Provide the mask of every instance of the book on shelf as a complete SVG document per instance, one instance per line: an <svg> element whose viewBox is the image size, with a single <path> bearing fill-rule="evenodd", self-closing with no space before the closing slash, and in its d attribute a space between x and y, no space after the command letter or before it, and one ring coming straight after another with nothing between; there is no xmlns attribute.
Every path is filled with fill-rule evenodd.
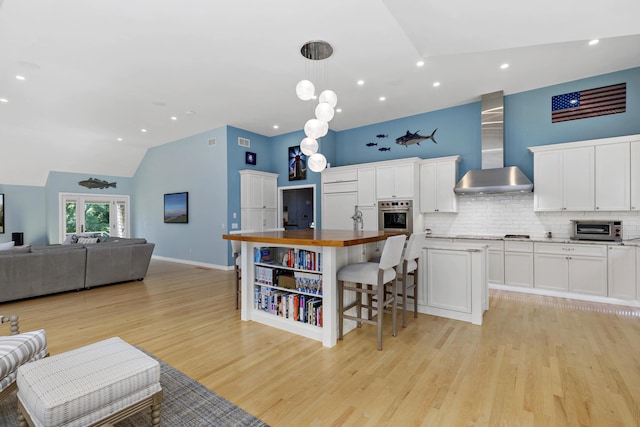
<svg viewBox="0 0 640 427"><path fill-rule="evenodd" d="M267 312L275 316L281 317L289 320L316 326L322 326L322 298L313 296L288 292L266 286L262 286L256 285L254 293L255 309L261 311Z"/></svg>

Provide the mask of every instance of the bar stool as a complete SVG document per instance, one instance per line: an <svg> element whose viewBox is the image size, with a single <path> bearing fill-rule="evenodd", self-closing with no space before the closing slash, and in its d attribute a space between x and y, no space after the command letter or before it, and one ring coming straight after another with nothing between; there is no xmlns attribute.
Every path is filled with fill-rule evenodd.
<svg viewBox="0 0 640 427"><path fill-rule="evenodd" d="M384 308L391 306L392 318L392 331L393 337L397 335L396 319L397 315L396 299L397 293L397 277L396 268L401 262L403 248L406 239L406 235L398 235L387 238L379 262L365 262L350 264L343 267L337 272L338 290L337 300L338 304L338 314L339 340L343 340L343 331L344 319L356 320L358 328L364 323L377 325L378 343L378 350L382 350L382 327ZM356 292L356 300L345 307L344 302L344 290ZM391 295L387 298L385 287L386 283L391 283L392 287ZM361 302L363 294L369 295L368 301L366 305ZM371 303L371 299L375 294L378 302L375 308ZM356 306L356 316L345 313ZM361 313L363 307L367 309L368 315L365 319ZM377 310L377 320L372 320L372 310ZM346 286L343 282L351 282L356 286ZM362 287L366 284L367 288Z"/></svg>
<svg viewBox="0 0 640 427"><path fill-rule="evenodd" d="M235 308L238 309L239 308L241 289L241 265L242 261L241 244L243 242L236 240L230 240L233 255L234 259L234 267L236 282L236 304ZM228 233L232 234L251 233L255 230L233 230Z"/></svg>
<svg viewBox="0 0 640 427"><path fill-rule="evenodd" d="M402 315L402 327L407 328L407 299L413 299L413 317L417 319L418 285L419 280L418 261L423 248L426 236L424 232L411 234L403 254L401 263L396 269L402 283L402 288L398 295L401 299ZM413 277L410 284L408 280L409 276ZM410 297L407 292L412 290L412 294Z"/></svg>

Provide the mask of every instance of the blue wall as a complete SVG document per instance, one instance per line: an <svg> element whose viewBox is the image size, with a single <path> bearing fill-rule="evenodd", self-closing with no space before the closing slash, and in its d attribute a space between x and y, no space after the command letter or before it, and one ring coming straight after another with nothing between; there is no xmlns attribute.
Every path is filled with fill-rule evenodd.
<svg viewBox="0 0 640 427"><path fill-rule="evenodd" d="M336 139L336 165L347 165L411 157L432 158L456 155L462 155L460 169L479 168L481 163L480 158L481 143L480 124L480 102L469 104L408 117L339 132ZM408 146L399 145L395 142L396 138L405 135L407 131L429 137L436 128L434 137L437 143L427 140ZM389 148L389 151L380 151L379 148ZM369 147L370 142L377 145ZM376 135L385 135L381 139Z"/></svg>
<svg viewBox="0 0 640 427"><path fill-rule="evenodd" d="M221 238L222 234L227 231L227 127L222 127L150 149L141 163L134 177L134 189L136 197L132 200L134 228L136 235L144 237L149 241L157 244L153 255L207 264L227 265L228 261L227 255L228 243ZM165 224L163 217L164 194L183 192L189 192L188 224ZM210 146L208 140L216 137L216 145Z"/></svg>
<svg viewBox="0 0 640 427"><path fill-rule="evenodd" d="M44 187L9 185L4 185L0 184L0 193L4 193L4 213L5 217L4 226L4 234L0 234L0 243L11 242L12 232L24 232L24 244L43 245L47 243L46 228L46 215L44 191Z"/></svg>
<svg viewBox="0 0 640 427"><path fill-rule="evenodd" d="M518 165L529 178L533 179L533 158L527 147L618 136L640 134L640 67L622 71L515 94L505 97L505 165ZM625 113L557 123L551 123L551 98L555 95L605 86L623 82L627 82L627 104Z"/></svg>

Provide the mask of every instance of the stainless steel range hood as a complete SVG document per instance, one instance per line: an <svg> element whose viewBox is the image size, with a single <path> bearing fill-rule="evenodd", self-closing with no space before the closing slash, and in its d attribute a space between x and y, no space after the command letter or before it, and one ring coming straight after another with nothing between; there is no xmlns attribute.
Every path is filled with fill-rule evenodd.
<svg viewBox="0 0 640 427"><path fill-rule="evenodd" d="M523 192L532 192L533 185L517 166L504 167L504 138L503 123L504 111L503 92L499 91L481 96L482 132L482 169L468 171L454 188L454 192L458 194L485 193Z"/></svg>

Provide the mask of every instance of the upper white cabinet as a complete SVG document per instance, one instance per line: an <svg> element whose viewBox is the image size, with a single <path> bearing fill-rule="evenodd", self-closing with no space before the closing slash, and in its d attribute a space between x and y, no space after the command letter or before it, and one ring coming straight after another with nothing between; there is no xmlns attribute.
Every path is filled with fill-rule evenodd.
<svg viewBox="0 0 640 427"><path fill-rule="evenodd" d="M630 210L630 199L631 193L630 189L632 182L630 176L630 171L631 163L628 159L630 158L630 144L625 142L623 143L601 145L595 146L595 210L606 211L611 211Z"/></svg>
<svg viewBox="0 0 640 427"><path fill-rule="evenodd" d="M358 172L356 168L352 167L339 167L337 168L333 168L325 169L322 173L322 190L323 194L330 193L353 192L357 192L358 180Z"/></svg>
<svg viewBox="0 0 640 427"><path fill-rule="evenodd" d="M372 166L367 167L360 167L357 169L358 189L358 207L374 207L377 205L376 192L376 168Z"/></svg>
<svg viewBox="0 0 640 427"><path fill-rule="evenodd" d="M277 227L277 174L250 170L239 170L241 177L241 227L245 230L253 230L260 231L266 229Z"/></svg>
<svg viewBox="0 0 640 427"><path fill-rule="evenodd" d="M534 152L534 211L594 211L594 147L582 147L576 148L538 152Z"/></svg>
<svg viewBox="0 0 640 427"><path fill-rule="evenodd" d="M411 199L415 197L417 184L417 163L412 160L391 164L380 165L376 167L376 194L378 200L386 199L403 198Z"/></svg>
<svg viewBox="0 0 640 427"><path fill-rule="evenodd" d="M534 211L627 211L640 209L640 170L640 135L624 136L542 146L528 147L534 155Z"/></svg>
<svg viewBox="0 0 640 427"><path fill-rule="evenodd" d="M631 180L630 188L631 198L630 196L631 210L640 210L640 140L630 142L630 182Z"/></svg>
<svg viewBox="0 0 640 427"><path fill-rule="evenodd" d="M277 174L257 171L245 170L238 171L241 175L241 208L277 208Z"/></svg>
<svg viewBox="0 0 640 427"><path fill-rule="evenodd" d="M459 156L425 160L421 162L419 171L420 181L420 212L426 213L433 212L457 212L457 200L454 191L453 191L457 181Z"/></svg>

